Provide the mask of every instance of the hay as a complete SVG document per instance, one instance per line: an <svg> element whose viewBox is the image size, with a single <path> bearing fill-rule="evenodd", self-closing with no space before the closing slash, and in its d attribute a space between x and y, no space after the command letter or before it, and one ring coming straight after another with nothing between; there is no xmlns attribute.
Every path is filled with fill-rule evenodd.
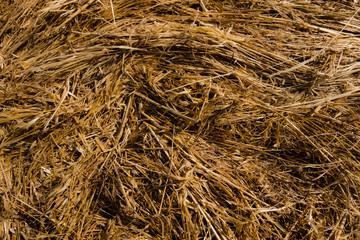
<svg viewBox="0 0 360 240"><path fill-rule="evenodd" d="M0 7L0 239L360 239L360 233L360 162L360 81L359 5L353 1L284 1L142 0L76 1L2 0Z"/></svg>

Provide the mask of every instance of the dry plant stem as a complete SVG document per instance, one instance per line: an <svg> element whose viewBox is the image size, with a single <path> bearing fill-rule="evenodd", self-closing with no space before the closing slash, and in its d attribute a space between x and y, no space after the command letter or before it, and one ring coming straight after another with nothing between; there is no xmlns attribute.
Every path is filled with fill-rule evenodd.
<svg viewBox="0 0 360 240"><path fill-rule="evenodd" d="M311 101L298 103L284 106L278 107L281 108L288 108L303 107L312 108L323 105L324 103L327 104L332 102L332 101L353 96L358 96L359 94L360 88L358 87L352 90L345 93L339 94L335 96L330 96L325 98L313 100Z"/></svg>
<svg viewBox="0 0 360 240"><path fill-rule="evenodd" d="M164 106L157 102L147 97L140 93L136 92L135 91L135 95L136 95L153 104L168 111L169 112L175 115L191 122L198 122L192 118L185 115L175 110L168 107Z"/></svg>
<svg viewBox="0 0 360 240"><path fill-rule="evenodd" d="M342 33L346 27L347 27L357 14L359 12L359 8L356 8L355 12L344 26L330 41L326 46L326 47L317 52L314 56L307 60L303 62L288 69L278 72L272 74L268 77L272 78L278 75L291 72L295 70L304 66L313 61L325 52L326 48L330 46Z"/></svg>
<svg viewBox="0 0 360 240"><path fill-rule="evenodd" d="M94 0L89 0L87 3L82 6L69 17L59 26L57 27L55 31L57 32L66 26L66 24L70 22L71 21L83 11L87 8L94 2L96 1Z"/></svg>
<svg viewBox="0 0 360 240"><path fill-rule="evenodd" d="M211 90L212 82L210 79L209 88L207 92L205 100L204 100L202 105L198 116L196 120L196 122L199 122L201 120L201 116L202 114L206 103L208 102L210 90Z"/></svg>
<svg viewBox="0 0 360 240"><path fill-rule="evenodd" d="M64 89L60 102L49 119L45 124L43 131L44 129L44 132L47 128L52 119L54 118L59 109L63 103L65 99L69 93L70 84L69 83L69 79L67 79L65 85Z"/></svg>
<svg viewBox="0 0 360 240"><path fill-rule="evenodd" d="M119 126L116 131L115 136L115 141L118 143L123 135L126 123L128 122L128 118L129 112L134 103L134 93L132 93L129 98L128 103L126 107L124 113L123 111L123 116L120 123L118 123Z"/></svg>
<svg viewBox="0 0 360 240"><path fill-rule="evenodd" d="M209 81L224 77L228 76L234 73L227 73L225 74L219 75L217 76L204 79L196 81L191 82L187 84L181 86L168 90L164 91L166 92L164 93L169 92L179 89L198 83L202 82Z"/></svg>
<svg viewBox="0 0 360 240"><path fill-rule="evenodd" d="M111 9L113 18L114 25L116 26L116 22L115 17L114 9L112 0L110 0Z"/></svg>
<svg viewBox="0 0 360 240"><path fill-rule="evenodd" d="M208 224L213 232L216 238L216 239L221 240L222 240L211 222L208 217L206 213L201 207L198 202L192 194L191 192L188 192L189 195L192 199L197 207L200 211L203 216L206 220Z"/></svg>

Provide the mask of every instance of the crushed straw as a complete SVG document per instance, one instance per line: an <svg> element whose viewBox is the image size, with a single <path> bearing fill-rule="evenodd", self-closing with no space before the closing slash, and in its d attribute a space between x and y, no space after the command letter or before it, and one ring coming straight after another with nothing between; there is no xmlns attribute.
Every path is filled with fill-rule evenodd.
<svg viewBox="0 0 360 240"><path fill-rule="evenodd" d="M359 4L354 1L298 1L166 0L83 0L79 1L1 0L0 5L0 239L314 239L360 239L360 81L360 42L359 33L360 23Z"/></svg>

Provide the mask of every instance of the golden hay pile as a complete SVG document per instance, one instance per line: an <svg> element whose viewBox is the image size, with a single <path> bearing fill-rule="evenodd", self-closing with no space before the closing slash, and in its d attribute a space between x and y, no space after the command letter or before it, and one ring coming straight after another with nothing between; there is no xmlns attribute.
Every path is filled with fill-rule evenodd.
<svg viewBox="0 0 360 240"><path fill-rule="evenodd" d="M332 239L360 239L360 19L359 4L353 1L309 1L167 0L0 0L0 239Z"/></svg>

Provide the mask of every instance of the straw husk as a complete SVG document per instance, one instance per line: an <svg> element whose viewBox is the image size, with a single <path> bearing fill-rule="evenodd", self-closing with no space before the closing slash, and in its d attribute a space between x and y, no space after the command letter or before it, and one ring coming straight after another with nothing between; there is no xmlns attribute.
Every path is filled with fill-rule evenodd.
<svg viewBox="0 0 360 240"><path fill-rule="evenodd" d="M360 239L360 187L360 86L359 77L360 69L359 6L356 1L284 1L142 0L76 1L2 0L0 6L0 239Z"/></svg>

